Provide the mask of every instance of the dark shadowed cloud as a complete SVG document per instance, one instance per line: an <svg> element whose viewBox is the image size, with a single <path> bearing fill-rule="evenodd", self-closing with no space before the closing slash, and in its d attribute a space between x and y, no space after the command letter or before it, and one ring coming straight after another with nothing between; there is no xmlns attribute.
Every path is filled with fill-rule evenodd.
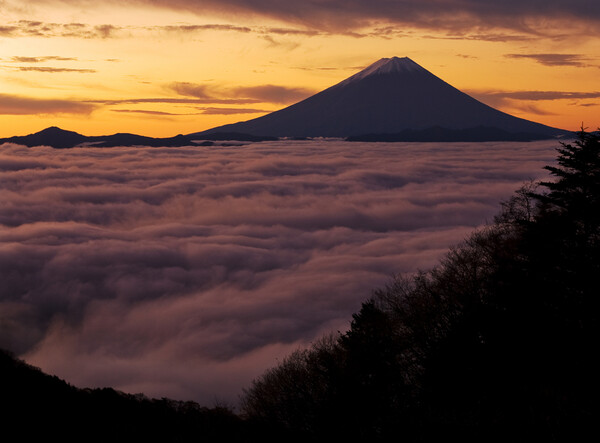
<svg viewBox="0 0 600 443"><path fill-rule="evenodd" d="M259 85L261 86L241 87L233 89L233 95L241 97L254 98L266 102L282 104L296 102L305 98L315 93L316 91L307 88L293 87L288 87L273 85Z"/></svg>
<svg viewBox="0 0 600 443"><path fill-rule="evenodd" d="M193 97L217 103L226 100L234 100L242 102L259 102L283 104L292 103L308 97L317 91L306 88L296 87L290 87L275 85L264 85L241 87L230 87L205 84L200 84L185 82L173 82L166 87L180 95Z"/></svg>
<svg viewBox="0 0 600 443"><path fill-rule="evenodd" d="M205 24L201 25L189 24L180 24L178 25L157 26L145 28L152 31L180 32L187 33L192 32L215 31L231 31L245 33L253 32L253 29L249 27L226 24Z"/></svg>
<svg viewBox="0 0 600 443"><path fill-rule="evenodd" d="M187 114L173 113L162 111L149 110L127 109L113 109L112 112L125 113L136 114L140 114L152 116L159 116L157 117L163 116L170 117L168 116L189 115Z"/></svg>
<svg viewBox="0 0 600 443"><path fill-rule="evenodd" d="M533 36L524 32L514 33L482 32L447 31L445 34L427 35L423 38L438 40L470 40L477 41L500 42L512 42L527 41L535 39L538 36Z"/></svg>
<svg viewBox="0 0 600 443"><path fill-rule="evenodd" d="M189 96L202 99L208 99L213 98L214 94L210 90L210 85L202 85L194 83L184 82L175 82L167 86L171 89L178 94L184 96Z"/></svg>
<svg viewBox="0 0 600 443"><path fill-rule="evenodd" d="M49 56L32 57L22 56L15 56L11 58L11 62L20 63L40 63L50 61L76 61L79 59L71 57Z"/></svg>
<svg viewBox="0 0 600 443"><path fill-rule="evenodd" d="M265 113L270 111L265 110L248 108L235 108L213 107L195 107L199 112L181 113L174 113L162 111L135 109L115 109L111 111L116 112L134 114L141 114L150 116L163 117L186 115L224 115L247 114Z"/></svg>
<svg viewBox="0 0 600 443"><path fill-rule="evenodd" d="M493 107L500 107L508 105L513 105L517 102L530 101L545 101L564 100L568 99L573 100L600 99L600 91L590 92L566 91L508 91L486 90L465 90L466 93ZM529 110L544 116L544 112L528 104ZM520 109L526 110L521 103Z"/></svg>
<svg viewBox="0 0 600 443"><path fill-rule="evenodd" d="M600 19L600 3L588 0L556 0L551 2L539 0L508 0L500 2L496 0L417 0L400 1L378 0L361 0L349 2L345 0L328 0L293 2L285 0L127 0L118 3L125 4L162 7L182 11L188 11L203 15L211 11L223 14L242 13L278 19L285 22L304 25L307 29L347 30L378 22L385 22L438 30L451 29L482 29L495 27L519 30L534 34L540 31L535 29L535 23L540 23L540 27L547 27L547 20L559 20L572 26L574 19L596 24ZM95 0L60 0L80 5L89 5L101 3L115 3L109 0L99 2ZM57 2L55 0L32 0L39 3Z"/></svg>
<svg viewBox="0 0 600 443"><path fill-rule="evenodd" d="M229 99L207 98L185 98L163 97L156 97L152 98L134 98L110 100L88 100L87 103L98 105L111 105L134 104L156 103L177 104L188 104L190 105L197 104L251 104L261 102L257 99Z"/></svg>
<svg viewBox="0 0 600 443"><path fill-rule="evenodd" d="M74 100L54 99L41 99L0 93L0 114L9 115L24 115L47 114L90 114L97 106L90 103L86 103Z"/></svg>
<svg viewBox="0 0 600 443"><path fill-rule="evenodd" d="M490 219L498 211L498 202L509 197L525 180L548 176L542 167L553 162L556 142L511 143L383 144L297 141L260 143L237 146L162 148L83 148L60 150L45 147L29 148L7 144L0 146L0 180L2 184L2 210L0 214L0 346L15 350L29 362L78 386L110 386L127 391L210 403L216 398L235 403L242 387L289 352L330 331L346 330L352 315L375 288L386 284L393 273L430 268L450 245L461 241L472 229Z"/></svg>
<svg viewBox="0 0 600 443"><path fill-rule="evenodd" d="M104 39L116 36L122 28L110 24L96 25L92 25L80 23L58 23L24 20L20 20L0 26L0 36L16 38L19 37L41 37L48 38L59 37L82 38L86 39L99 38Z"/></svg>
<svg viewBox="0 0 600 443"><path fill-rule="evenodd" d="M68 68L62 68L39 66L20 66L11 68L23 72L33 72L56 73L64 73L68 72L79 73L96 73L97 71L93 69Z"/></svg>
<svg viewBox="0 0 600 443"><path fill-rule="evenodd" d="M249 108L234 108L212 107L201 107L203 108L198 108L202 114L219 115L226 115L245 114L266 113L270 111L265 110Z"/></svg>
<svg viewBox="0 0 600 443"><path fill-rule="evenodd" d="M537 54L507 54L504 56L511 58L520 58L531 59L541 64L548 66L566 66L587 67L592 66L588 63L589 59L580 54L543 53L539 53Z"/></svg>

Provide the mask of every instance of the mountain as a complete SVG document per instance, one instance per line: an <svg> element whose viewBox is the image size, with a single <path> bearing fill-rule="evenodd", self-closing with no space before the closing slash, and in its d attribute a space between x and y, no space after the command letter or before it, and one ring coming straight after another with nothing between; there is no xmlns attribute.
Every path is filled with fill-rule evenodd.
<svg viewBox="0 0 600 443"><path fill-rule="evenodd" d="M130 146L179 146L210 145L217 141L233 140L250 142L273 140L278 138L339 137L354 141L423 141L440 142L463 141L525 141L552 138L569 134L570 132L512 116L482 103L453 87L408 58L391 57L382 59L343 81L291 106L251 120L230 124L191 134L165 138L155 138L126 133L89 137L53 126L34 134L0 139L0 143L14 143L29 146L45 145L60 148L91 145L97 147Z"/></svg>
<svg viewBox="0 0 600 443"><path fill-rule="evenodd" d="M14 143L30 147L37 146L49 146L60 149L81 146L105 147L128 146L176 147L181 146L207 146L214 145L213 141L236 140L252 142L277 139L274 137L262 137L246 134L218 132L204 136L199 140L195 135L178 135L174 137L162 138L156 138L127 133L120 133L102 136L85 136L75 132L61 129L57 127L49 127L37 133L0 139L0 143Z"/></svg>
<svg viewBox="0 0 600 443"><path fill-rule="evenodd" d="M39 132L25 136L16 136L8 138L0 139L0 143L12 143L24 145L29 147L42 145L55 147L56 148L69 148L78 145L87 141L87 137L72 131L68 131L55 127L49 127Z"/></svg>
<svg viewBox="0 0 600 443"><path fill-rule="evenodd" d="M427 136L429 129L437 128L438 134L446 132L446 136L438 136L437 141L453 141L465 137L459 132L467 130L466 138L473 137L468 131L477 133L476 140L504 140L549 138L565 134L565 131L512 116L482 103L453 87L408 58L391 57L381 59L365 69L341 82L300 102L278 111L247 121L218 127L192 135L204 137L216 132L234 132L257 135L285 137L357 137L368 135L374 140L395 135L397 140L405 139L415 141ZM406 136L402 135L405 130L409 132ZM423 137L415 136L420 131Z"/></svg>

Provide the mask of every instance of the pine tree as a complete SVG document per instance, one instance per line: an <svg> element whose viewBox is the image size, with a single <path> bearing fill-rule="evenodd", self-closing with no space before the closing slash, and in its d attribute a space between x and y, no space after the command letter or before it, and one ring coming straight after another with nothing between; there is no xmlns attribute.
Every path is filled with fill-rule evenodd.
<svg viewBox="0 0 600 443"><path fill-rule="evenodd" d="M558 149L557 166L548 166L544 167L558 180L551 182L541 182L541 185L548 189L547 193L534 195L542 204L544 210L567 218L572 223L573 233L579 240L583 240L585 244L597 245L600 223L600 137L596 134L586 132L583 128L578 133L578 139L572 143L562 143Z"/></svg>

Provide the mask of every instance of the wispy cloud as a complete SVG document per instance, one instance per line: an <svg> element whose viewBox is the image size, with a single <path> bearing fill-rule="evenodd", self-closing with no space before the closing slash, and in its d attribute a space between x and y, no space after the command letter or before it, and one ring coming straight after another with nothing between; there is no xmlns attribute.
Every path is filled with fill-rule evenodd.
<svg viewBox="0 0 600 443"><path fill-rule="evenodd" d="M513 91L485 90L465 90L464 92L481 101L493 107L497 108L515 110L538 115L555 115L554 112L546 110L534 103L560 100L569 100L573 101L572 105L588 107L590 103L580 102L578 100L593 100L600 99L600 91L583 92L581 91L539 91L535 90Z"/></svg>
<svg viewBox="0 0 600 443"><path fill-rule="evenodd" d="M392 2L388 0L376 0L362 1L328 0L305 2L291 2L283 0L207 0L200 2L196 0L128 0L127 5L156 6L173 9L179 11L184 10L204 15L208 12L216 12L223 15L235 13L257 15L276 19L315 30L342 32L355 31L375 23L385 23L437 30L479 30L497 28L520 30L530 34L534 34L547 27L549 22L560 22L572 26L575 21L593 23L600 21L600 4L586 0L558 0L544 3L543 8L538 0L507 0L500 2L496 0L411 0L399 2ZM102 4L108 1L74 0L59 0L80 5ZM58 0L34 0L48 2Z"/></svg>
<svg viewBox="0 0 600 443"><path fill-rule="evenodd" d="M75 100L55 99L42 99L6 94L0 94L0 114L7 115L34 115L57 114L89 114L98 108L96 105Z"/></svg>
<svg viewBox="0 0 600 443"><path fill-rule="evenodd" d="M268 34L313 36L322 33L333 33L357 36L377 35L383 38L402 36L401 28L417 28L443 33L462 39L504 41L523 38L544 36L555 39L569 38L576 34L583 38L590 35L599 35L600 5L589 0L558 0L542 4L536 0L507 0L500 2L496 0L411 0L403 1L375 0L365 1L327 0L304 2L291 2L284 0L207 0L200 2L196 0L129 0L124 3L128 6L161 7L180 11L184 10L204 17L207 13L217 13L224 17L244 14L267 17L291 25L261 29L231 24L178 24L145 28L152 31L181 32L203 32L207 30L215 30L241 32L260 32ZM70 35L68 30L45 28L43 23L29 22L31 30L9 23L0 27L0 35L15 36L21 33L51 36L63 33ZM119 28L107 24L96 28L73 30L73 35L101 38L118 34ZM113 0L32 0L32 3L70 3L91 8L108 4L115 8ZM374 34L368 28L377 28ZM499 32L506 29L512 32Z"/></svg>
<svg viewBox="0 0 600 443"><path fill-rule="evenodd" d="M189 114L173 113L161 111L149 110L124 109L113 109L112 112L123 113L140 114L154 116L174 116L187 115Z"/></svg>
<svg viewBox="0 0 600 443"><path fill-rule="evenodd" d="M97 71L93 69L66 68L61 68L41 66L20 66L18 67L10 67L13 69L24 72L33 72L56 73L68 73L66 72L75 73L96 73Z"/></svg>
<svg viewBox="0 0 600 443"><path fill-rule="evenodd" d="M530 59L546 66L566 66L585 67L594 66L589 64L589 58L579 54L545 53L538 53L536 54L506 54L505 57L514 58Z"/></svg>
<svg viewBox="0 0 600 443"><path fill-rule="evenodd" d="M517 100L528 100L533 101L552 100L575 99L589 99L600 98L600 91L589 92L573 91L539 91L535 90L531 91L491 91L473 90L468 93L480 96L505 98Z"/></svg>
<svg viewBox="0 0 600 443"><path fill-rule="evenodd" d="M297 87L291 87L269 84L265 85L238 87L230 87L222 85L200 84L185 82L177 82L167 85L169 89L181 95L194 97L210 102L212 99L215 103L224 100L229 100L283 104L295 102L305 98L315 93L315 91L307 88Z"/></svg>
<svg viewBox="0 0 600 443"><path fill-rule="evenodd" d="M189 96L201 99L209 99L214 97L214 94L211 90L212 87L208 85L203 85L195 83L185 82L175 82L168 85L168 88L180 95L185 96Z"/></svg>
<svg viewBox="0 0 600 443"><path fill-rule="evenodd" d="M500 107L513 105L517 102L524 102L531 101L535 102L540 101L571 100L600 99L600 91L583 92L581 91L539 91L535 90L513 91L485 90L465 90L465 92L482 101L491 106Z"/></svg>
<svg viewBox="0 0 600 443"><path fill-rule="evenodd" d="M423 37L424 38L438 40L465 40L476 41L499 42L523 42L532 40L538 38L539 36L520 32L520 33L511 32L513 33L501 33L493 31L483 32L479 31L475 32L453 31L455 30L446 33L430 34Z"/></svg>
<svg viewBox="0 0 600 443"><path fill-rule="evenodd" d="M179 24L177 25L169 25L146 27L145 29L152 31L175 32L181 32L185 33L211 31L231 31L245 33L253 32L252 28L244 26L240 26L228 24L204 24L200 25L194 24Z"/></svg>
<svg viewBox="0 0 600 443"><path fill-rule="evenodd" d="M202 114L219 115L250 114L265 113L270 111L260 109L244 108L234 108L212 107L202 107L198 108Z"/></svg>
<svg viewBox="0 0 600 443"><path fill-rule="evenodd" d="M139 114L151 116L164 117L190 115L225 115L246 114L265 113L270 111L260 109L246 108L220 107L194 107L199 112L177 113L153 110L135 109L112 109L113 112L128 114Z"/></svg>
<svg viewBox="0 0 600 443"><path fill-rule="evenodd" d="M259 86L239 87L232 90L235 96L245 97L257 99L266 102L284 104L298 101L305 98L315 93L312 89L296 87L289 87L274 85L261 85Z"/></svg>
<svg viewBox="0 0 600 443"><path fill-rule="evenodd" d="M92 25L80 23L59 23L25 20L21 20L16 22L11 22L0 27L0 36L16 38L21 37L40 37L44 38L63 37L91 39L104 39L116 36L122 28L110 24L96 25Z"/></svg>
<svg viewBox="0 0 600 443"><path fill-rule="evenodd" d="M14 56L9 60L16 63L40 63L50 61L76 61L79 59L72 57L48 56L33 57L21 56Z"/></svg>
<svg viewBox="0 0 600 443"><path fill-rule="evenodd" d="M205 98L164 97L151 97L149 98L137 98L115 99L91 100L87 100L84 102L99 105L111 105L134 104L154 103L177 104L193 105L202 104L224 104L237 105L259 103L261 100L253 99L233 99Z"/></svg>

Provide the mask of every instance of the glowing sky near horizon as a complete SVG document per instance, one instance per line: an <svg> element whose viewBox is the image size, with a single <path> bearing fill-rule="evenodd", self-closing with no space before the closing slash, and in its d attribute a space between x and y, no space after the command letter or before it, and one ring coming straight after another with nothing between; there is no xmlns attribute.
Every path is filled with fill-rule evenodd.
<svg viewBox="0 0 600 443"><path fill-rule="evenodd" d="M154 136L172 136L257 117L295 102L344 79L382 57L407 56L452 85L501 110L523 118L566 129L578 129L582 123L591 129L600 126L600 3L585 0L545 2L530 0L496 2L491 0L438 0L394 2L379 0L349 2L341 0L291 2L284 0L170 0L95 0L0 0L0 138L31 133L53 125L88 135L98 135L125 131Z"/></svg>

